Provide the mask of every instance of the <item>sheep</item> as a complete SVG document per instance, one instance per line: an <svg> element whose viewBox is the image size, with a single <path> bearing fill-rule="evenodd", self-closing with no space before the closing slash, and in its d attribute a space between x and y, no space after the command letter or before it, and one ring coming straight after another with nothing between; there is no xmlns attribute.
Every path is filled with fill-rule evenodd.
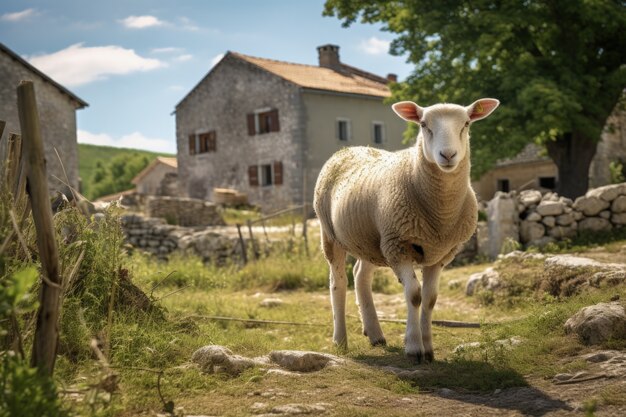
<svg viewBox="0 0 626 417"><path fill-rule="evenodd" d="M499 100L486 98L478 100L466 107L454 104L438 104L423 108L410 101L397 102L391 107L400 118L421 125L415 146L396 152L390 152L368 147L348 147L336 152L322 167L314 190L314 208L320 222L322 250L330 269L330 289L334 328L333 342L340 347L347 348L345 305L347 282L345 263L347 252L358 258L354 266L355 288L364 334L373 346L387 344L377 317L371 290L374 269L381 266L390 267L403 287L407 308L405 354L417 362L432 362L434 358L431 331L431 314L437 299L439 276L444 266L451 262L463 243L469 239L477 227L477 201L470 183L469 129L473 122L487 117L499 104ZM418 281L412 264L417 264L422 270L423 288Z"/></svg>

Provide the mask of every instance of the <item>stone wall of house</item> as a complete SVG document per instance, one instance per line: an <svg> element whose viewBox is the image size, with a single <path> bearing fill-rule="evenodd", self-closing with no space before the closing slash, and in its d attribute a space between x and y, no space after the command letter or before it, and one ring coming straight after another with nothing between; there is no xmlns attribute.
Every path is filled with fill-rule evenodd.
<svg viewBox="0 0 626 417"><path fill-rule="evenodd" d="M76 111L78 104L68 96L51 84L47 82L5 53L0 50L0 120L7 121L4 137L11 133L21 133L17 106L17 87L21 80L31 80L34 84L38 108L48 174L48 182L51 190L61 190L64 186L56 177L65 180L61 162L71 185L78 189L78 155L76 121ZM0 162L5 160L7 139L0 141ZM55 154L55 149L59 152L59 157Z"/></svg>
<svg viewBox="0 0 626 417"><path fill-rule="evenodd" d="M299 88L293 84L228 53L195 88L176 106L176 126L178 169L181 194L195 198L211 200L213 188L231 188L247 194L251 204L259 205L265 211L271 211L302 202L302 172L305 117ZM261 109L278 109L280 131L259 135L248 135L247 114ZM271 164L281 160L283 168L283 185L253 186L249 185L248 170L250 166ZM216 151L193 155L189 151L189 135L208 131L216 131Z"/></svg>
<svg viewBox="0 0 626 417"><path fill-rule="evenodd" d="M494 256L500 253L508 240L518 241L525 246L544 246L549 243L573 237L580 232L593 232L608 231L626 225L626 182L592 189L574 201L551 192L543 194L536 190L526 190L519 193L498 193L488 204L488 220L490 239L493 247L489 255ZM510 219L507 223L510 227L502 227L502 218Z"/></svg>
<svg viewBox="0 0 626 417"><path fill-rule="evenodd" d="M626 166L626 109L620 109L619 104L608 119L597 147L595 155L590 167L589 176L589 187L597 187L611 182L611 176L609 166L610 162L618 162Z"/></svg>
<svg viewBox="0 0 626 417"><path fill-rule="evenodd" d="M214 262L221 265L232 259L237 260L240 255L239 242L237 238L211 230L177 226L167 224L164 219L147 217L134 214L128 214L121 217L122 227L128 244L135 248L145 251L163 259L175 251L189 252L199 256L206 262Z"/></svg>
<svg viewBox="0 0 626 417"><path fill-rule="evenodd" d="M166 219L170 223L182 226L208 226L223 225L224 223L217 206L204 200L198 199L180 197L158 196L148 196L145 201L145 213L149 217Z"/></svg>

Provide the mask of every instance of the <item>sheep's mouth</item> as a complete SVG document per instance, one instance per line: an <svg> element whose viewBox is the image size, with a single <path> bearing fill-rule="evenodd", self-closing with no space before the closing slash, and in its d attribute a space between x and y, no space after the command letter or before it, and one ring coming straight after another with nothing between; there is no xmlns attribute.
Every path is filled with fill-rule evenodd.
<svg viewBox="0 0 626 417"><path fill-rule="evenodd" d="M451 172L452 172L457 168L458 164L454 163L439 163L438 165L441 170L448 173Z"/></svg>

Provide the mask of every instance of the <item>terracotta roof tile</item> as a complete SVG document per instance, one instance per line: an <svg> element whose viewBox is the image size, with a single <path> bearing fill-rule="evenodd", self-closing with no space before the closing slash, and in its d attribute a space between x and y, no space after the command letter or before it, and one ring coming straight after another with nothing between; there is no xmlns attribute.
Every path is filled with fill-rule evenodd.
<svg viewBox="0 0 626 417"><path fill-rule="evenodd" d="M340 72L324 67L292 63L248 56L238 53L230 52L235 56L302 87L312 89L333 91L343 93L358 94L382 97L389 97L391 93L385 82L385 79L347 65L342 65L344 71Z"/></svg>

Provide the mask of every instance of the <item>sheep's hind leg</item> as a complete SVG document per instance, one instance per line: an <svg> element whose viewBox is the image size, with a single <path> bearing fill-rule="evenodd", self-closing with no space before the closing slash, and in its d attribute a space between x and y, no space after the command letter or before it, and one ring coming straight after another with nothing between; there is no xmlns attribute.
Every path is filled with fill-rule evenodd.
<svg viewBox="0 0 626 417"><path fill-rule="evenodd" d="M415 359L419 364L423 359L424 350L420 326L419 325L419 310L421 303L421 289L411 262L409 261L392 268L398 279L403 284L407 308L407 323L405 341L405 352L408 357Z"/></svg>
<svg viewBox="0 0 626 417"><path fill-rule="evenodd" d="M363 326L363 334L368 337L372 346L382 345L386 345L386 341L379 323L372 295L371 287L373 275L376 266L368 262L358 259L354 265L353 272L355 279L355 286L357 302L359 309Z"/></svg>
<svg viewBox="0 0 626 417"><path fill-rule="evenodd" d="M423 300L422 309L420 320L421 329L424 348L424 358L426 362L431 362L434 360L434 356L432 342L432 330L431 326L432 312L436 302L438 293L439 277L442 269L442 265L433 265L435 266L423 267L423 281L422 296Z"/></svg>
<svg viewBox="0 0 626 417"><path fill-rule="evenodd" d="M330 269L330 293L333 312L333 320L334 324L333 341L336 345L342 348L347 348L347 335L345 317L345 309L347 286L347 278L345 268L346 252L335 242L325 238L322 233L322 247Z"/></svg>

